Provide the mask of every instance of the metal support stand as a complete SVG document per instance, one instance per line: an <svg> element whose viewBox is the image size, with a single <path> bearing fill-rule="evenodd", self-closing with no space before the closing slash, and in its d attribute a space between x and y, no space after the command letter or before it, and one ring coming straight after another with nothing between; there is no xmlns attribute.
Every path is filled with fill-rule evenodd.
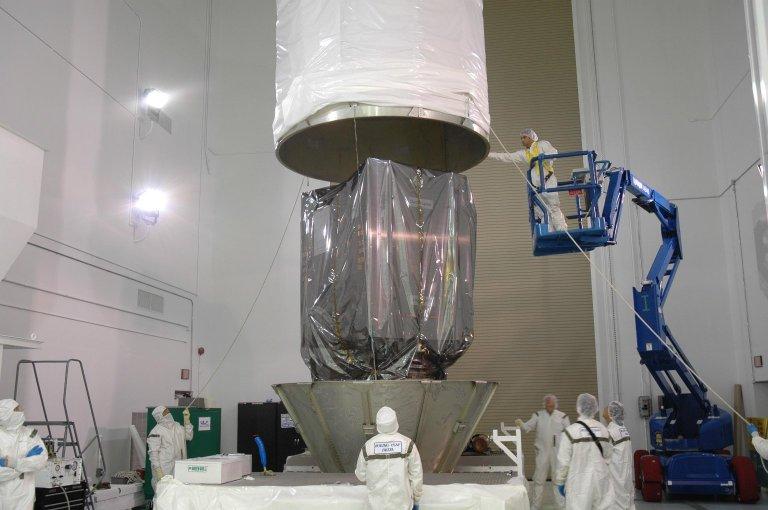
<svg viewBox="0 0 768 510"><path fill-rule="evenodd" d="M491 438L492 442L505 454L510 458L515 469L514 474L518 477L524 477L524 470L522 450L522 441L521 430L516 427L508 427L503 422L499 425L503 435L501 435L497 429L493 430ZM514 447L514 452L509 449L505 443L511 442Z"/></svg>
<svg viewBox="0 0 768 510"><path fill-rule="evenodd" d="M84 451L81 447L76 425L70 416L68 405L68 385L71 365L76 365L82 378L83 385L89 408L96 441L98 446L98 453L101 466L96 471L97 484L102 479L106 466L100 435L82 362L76 359L43 361L21 360L17 364L14 388L14 399L17 399L21 369L23 365L31 365L33 372L37 391L44 419L40 421L26 421L25 425L35 427L44 427L47 431L47 436L42 437L43 441L49 446L49 450L61 458L66 458L67 448L71 446L74 457L82 460ZM62 401L64 420L50 420L41 386L38 371L38 365L63 365L65 369ZM91 487L89 483L86 468L83 462L82 472L86 487L88 488L86 496L86 508L94 509ZM63 428L63 437L54 436L53 429L58 427Z"/></svg>

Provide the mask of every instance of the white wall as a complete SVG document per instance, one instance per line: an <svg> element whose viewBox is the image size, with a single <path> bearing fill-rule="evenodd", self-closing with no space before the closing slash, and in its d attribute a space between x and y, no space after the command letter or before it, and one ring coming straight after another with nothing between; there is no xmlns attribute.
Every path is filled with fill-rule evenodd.
<svg viewBox="0 0 768 510"><path fill-rule="evenodd" d="M85 362L98 419L107 440L109 471L127 467L130 413L158 403L172 403L173 389L200 388L218 365L247 314L288 224L283 243L260 298L239 340L204 393L210 404L223 407L223 450L236 449L236 403L274 398L271 383L310 379L299 352L299 256L300 190L323 186L321 182L304 183L300 176L284 169L274 157L271 125L274 107L275 2L183 0L73 0L57 3L0 0L0 44L9 49L0 55L0 124L46 149L40 228L0 287L0 332L24 337L34 332L46 343L39 351L6 351L0 381L0 393L10 395L17 360L77 357ZM132 192L151 186L169 191L169 206L147 239L137 243L128 224L128 205ZM148 86L172 93L166 112L174 120L171 134L136 117L137 95ZM160 315L135 307L138 288L164 296L166 311ZM38 417L29 376L25 378L21 398L33 419ZM44 378L52 394L61 373ZM180 369L192 367L192 381L181 381ZM205 65L210 32L210 74ZM83 406L77 406L76 419L85 419ZM205 347L206 353L198 360L197 347Z"/></svg>
<svg viewBox="0 0 768 510"><path fill-rule="evenodd" d="M760 156L752 103L742 0L686 0L633 2L629 0L573 0L584 146L593 147L616 164L633 169L640 177L679 205L684 258L665 309L666 320L696 368L717 392L732 400L734 383L743 384L747 413L765 413L767 402L755 403L745 309L754 297L744 291L744 281L756 281L757 271L746 266L742 276L741 258L755 255L740 246L732 180L741 177L735 187L739 208L749 209L759 204L753 196L741 193L761 183L754 162ZM633 315L593 270L601 401L618 398L627 404L628 422L636 445L648 444L643 423L637 415L637 396L659 393L638 363ZM593 254L593 261L611 276L619 291L631 302L631 287L639 285L659 246L658 221L628 202L618 246ZM754 229L741 212L742 239ZM766 335L765 325L752 321L753 334ZM766 314L765 302L756 313Z"/></svg>
<svg viewBox="0 0 768 510"><path fill-rule="evenodd" d="M6 351L3 357L0 396L12 395L15 363L23 357L38 359L82 358L92 393L96 415L105 437L109 471L128 468L128 431L132 412L160 402L171 403L174 389L189 388L189 381L180 380L180 369L190 367L192 312L197 291L199 206L204 103L207 4L206 0L69 0L54 2L35 0L1 0L0 11L0 125L45 149L39 224L36 234L0 286L0 332L23 337L35 332L44 345L36 351ZM170 204L147 239L137 242L127 220L131 194L150 186L167 190ZM174 122L171 134L156 126L152 129L137 117L138 95L147 87L163 89L173 96L166 110ZM71 399L81 438L93 437L78 384L73 383ZM166 302L163 314L137 308L138 288L161 295ZM21 402L27 407L30 420L40 418L29 373L22 380ZM44 374L43 385L55 408L60 396L61 372Z"/></svg>
<svg viewBox="0 0 768 510"><path fill-rule="evenodd" d="M259 401L276 397L271 388L273 383L311 380L300 354L299 273L299 231L301 203L295 201L298 191L311 189L302 183L302 177L282 167L274 156L271 125L274 111L274 35L276 15L274 2L255 2L247 0L214 1L212 32L208 146L209 172L204 174L203 184L200 299L195 313L196 345L205 346L206 352L201 361L201 384L205 384L234 338L263 282L287 224L284 240L258 302L239 339L205 394L223 412L223 450L234 451L236 444L236 406L238 402ZM311 188L320 187L323 183L311 182Z"/></svg>

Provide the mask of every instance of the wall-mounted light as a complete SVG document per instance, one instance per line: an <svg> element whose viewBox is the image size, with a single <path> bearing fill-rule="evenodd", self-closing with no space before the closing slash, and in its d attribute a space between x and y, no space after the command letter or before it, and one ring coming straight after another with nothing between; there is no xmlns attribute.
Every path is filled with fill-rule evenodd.
<svg viewBox="0 0 768 510"><path fill-rule="evenodd" d="M167 93L158 89L150 88L145 89L143 96L143 102L147 107L157 109L163 109L170 99L170 95Z"/></svg>
<svg viewBox="0 0 768 510"><path fill-rule="evenodd" d="M141 98L141 108L146 118L162 127L170 133L172 124L170 118L164 110L163 110L171 98L170 94L158 89L152 88L148 88L143 91Z"/></svg>
<svg viewBox="0 0 768 510"><path fill-rule="evenodd" d="M132 205L131 214L131 221L133 226L137 226L141 223L148 226L157 224L160 214L164 209L167 202L167 197L165 193L159 190L150 188L136 194Z"/></svg>

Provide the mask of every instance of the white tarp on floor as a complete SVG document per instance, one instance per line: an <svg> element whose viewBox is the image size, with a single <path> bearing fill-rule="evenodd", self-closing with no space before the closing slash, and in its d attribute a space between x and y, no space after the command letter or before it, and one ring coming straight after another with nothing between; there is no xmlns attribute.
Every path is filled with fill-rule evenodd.
<svg viewBox="0 0 768 510"><path fill-rule="evenodd" d="M359 485L339 484L290 487L286 486L216 486L186 485L167 476L158 485L155 509L160 510L317 510L323 509L344 510L366 510L366 487ZM425 486L420 506L420 510L530 510L525 486L512 484L504 485L453 484L445 485Z"/></svg>

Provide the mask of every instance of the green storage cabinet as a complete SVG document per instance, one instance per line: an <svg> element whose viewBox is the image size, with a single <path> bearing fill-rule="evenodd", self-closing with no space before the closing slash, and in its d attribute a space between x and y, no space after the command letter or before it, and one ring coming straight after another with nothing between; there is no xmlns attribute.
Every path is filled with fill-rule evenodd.
<svg viewBox="0 0 768 510"><path fill-rule="evenodd" d="M188 458L194 458L220 454L221 450L221 408L200 408L190 407L190 420L194 429L194 435L193 440L187 443L187 452ZM154 495L152 487L152 472L148 454L145 460L145 476L144 491L147 499L152 499ZM183 424L183 414L184 407L169 407L172 416L177 423ZM152 415L153 406L147 409L147 436L157 423ZM200 430L201 422L203 426L209 430Z"/></svg>

